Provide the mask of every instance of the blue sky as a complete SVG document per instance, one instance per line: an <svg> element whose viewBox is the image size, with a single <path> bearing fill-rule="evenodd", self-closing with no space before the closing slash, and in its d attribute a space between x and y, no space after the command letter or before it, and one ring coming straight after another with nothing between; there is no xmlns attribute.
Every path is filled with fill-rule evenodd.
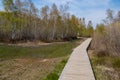
<svg viewBox="0 0 120 80"><path fill-rule="evenodd" d="M120 0L32 0L37 8L39 9L43 6L47 5L50 6L54 3L58 6L65 4L68 2L69 2L69 8L70 6L69 11L70 13L76 15L78 17L82 17L80 18L85 17L86 19L86 21L91 20L92 20L93 24L95 25L96 23L100 23L106 16L106 11L107 9L111 9L115 11L116 13L119 9L120 11ZM3 10L2 3L1 1L3 0L0 0L0 10Z"/></svg>

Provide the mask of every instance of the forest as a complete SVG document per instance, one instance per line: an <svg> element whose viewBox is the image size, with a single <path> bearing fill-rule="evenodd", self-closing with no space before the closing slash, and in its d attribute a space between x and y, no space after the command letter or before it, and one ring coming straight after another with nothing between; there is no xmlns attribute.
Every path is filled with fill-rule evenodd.
<svg viewBox="0 0 120 80"><path fill-rule="evenodd" d="M43 7L39 9L37 9L31 0L22 0L24 1L18 0L3 0L2 2L4 6L4 10L6 11L1 11L0 14L0 41L5 42L14 42L12 43L19 41L31 41L38 40L47 42L72 40L82 36L88 37L92 36L93 31L94 31L92 23L90 20L86 26L85 19L86 18L78 18L74 15L71 15L68 10L69 10L69 8L68 4L59 6L56 6L56 4L53 4L52 7L46 6Z"/></svg>

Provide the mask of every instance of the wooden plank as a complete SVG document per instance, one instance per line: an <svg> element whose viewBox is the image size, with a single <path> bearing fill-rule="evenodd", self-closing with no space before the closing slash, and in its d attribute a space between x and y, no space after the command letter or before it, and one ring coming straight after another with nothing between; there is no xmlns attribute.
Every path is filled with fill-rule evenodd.
<svg viewBox="0 0 120 80"><path fill-rule="evenodd" d="M92 39L90 38L89 38L80 45L76 48L75 48L70 57L61 74L59 78L59 80L95 80L95 79L91 66L87 52L87 49Z"/></svg>

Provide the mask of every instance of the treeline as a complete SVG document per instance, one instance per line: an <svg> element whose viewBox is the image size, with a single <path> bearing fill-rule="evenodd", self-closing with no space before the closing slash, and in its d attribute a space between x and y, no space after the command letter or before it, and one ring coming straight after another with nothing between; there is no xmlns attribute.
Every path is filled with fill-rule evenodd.
<svg viewBox="0 0 120 80"><path fill-rule="evenodd" d="M93 30L92 23L90 20L89 22L87 26L86 26L84 18L78 18L74 15L70 15L70 13L68 13L68 10L69 8L67 4L66 5L62 5L58 8L54 3L52 6L53 7L45 6L40 9L40 10L36 8L32 1L30 0L3 0L3 3L5 11L4 12L0 12L0 40L3 41L25 41L29 40L30 41L34 40L51 41L52 41L71 40L76 38L79 36L88 36L86 37L92 36Z"/></svg>
<svg viewBox="0 0 120 80"><path fill-rule="evenodd" d="M111 56L120 56L120 11L117 11L119 12L115 15L113 10L108 9L107 12L107 16L105 20L104 18L104 23L100 24L98 24L94 33L93 41L92 44L92 48L96 50L99 56L106 56L104 55Z"/></svg>

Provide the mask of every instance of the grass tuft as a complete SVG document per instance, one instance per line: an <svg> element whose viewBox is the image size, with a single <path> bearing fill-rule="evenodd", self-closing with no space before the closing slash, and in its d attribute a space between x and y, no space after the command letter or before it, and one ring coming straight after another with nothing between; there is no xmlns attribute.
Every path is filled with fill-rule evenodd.
<svg viewBox="0 0 120 80"><path fill-rule="evenodd" d="M55 68L51 73L47 75L47 77L43 80L58 80L59 77L64 67L67 62L67 59L63 60L55 67Z"/></svg>

